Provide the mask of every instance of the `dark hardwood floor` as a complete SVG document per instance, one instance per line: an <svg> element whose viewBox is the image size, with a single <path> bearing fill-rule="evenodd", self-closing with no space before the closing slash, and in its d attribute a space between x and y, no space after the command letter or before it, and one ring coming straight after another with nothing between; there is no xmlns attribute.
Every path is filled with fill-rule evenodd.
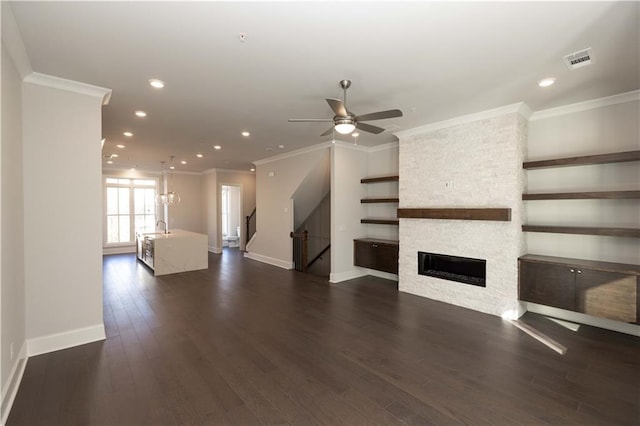
<svg viewBox="0 0 640 426"><path fill-rule="evenodd" d="M285 270L242 258L238 251L227 251L222 255L209 255L209 270L155 277L130 254L104 257L104 317L108 340L30 358L7 425L170 424L280 424L305 425L446 424L640 424L640 338L583 326L575 333L545 318L529 313L522 319L569 348L564 356L555 353L500 318L397 292L396 283L371 277L330 285L321 278Z"/></svg>

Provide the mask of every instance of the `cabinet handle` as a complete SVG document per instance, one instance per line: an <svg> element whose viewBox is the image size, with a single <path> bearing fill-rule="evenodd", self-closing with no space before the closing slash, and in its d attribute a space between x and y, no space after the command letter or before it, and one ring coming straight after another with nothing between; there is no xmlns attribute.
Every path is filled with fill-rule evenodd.
<svg viewBox="0 0 640 426"><path fill-rule="evenodd" d="M376 244L372 244L373 249L374 248L377 248L379 246Z"/></svg>
<svg viewBox="0 0 640 426"><path fill-rule="evenodd" d="M576 271L574 269L570 269L570 272L573 273Z"/></svg>
<svg viewBox="0 0 640 426"><path fill-rule="evenodd" d="M578 274L582 274L582 271L580 270L577 271Z"/></svg>

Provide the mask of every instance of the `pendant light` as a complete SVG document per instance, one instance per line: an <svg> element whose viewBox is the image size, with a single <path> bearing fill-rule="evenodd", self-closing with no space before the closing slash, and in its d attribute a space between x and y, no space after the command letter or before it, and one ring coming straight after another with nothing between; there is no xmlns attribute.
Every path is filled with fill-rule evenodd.
<svg viewBox="0 0 640 426"><path fill-rule="evenodd" d="M173 191L173 174L174 166L173 164L174 156L171 156L170 159L171 160L170 165L170 170L169 191L166 195L166 199L165 204L168 206L178 206L181 200L179 194Z"/></svg>
<svg viewBox="0 0 640 426"><path fill-rule="evenodd" d="M160 205L173 206L177 206L180 202L180 195L173 191L173 168L174 170L173 162L174 156L171 156L170 174L169 185L169 191L160 193L155 197L156 204ZM165 180L165 163L163 160L161 163L161 179L160 183L161 191L166 191Z"/></svg>

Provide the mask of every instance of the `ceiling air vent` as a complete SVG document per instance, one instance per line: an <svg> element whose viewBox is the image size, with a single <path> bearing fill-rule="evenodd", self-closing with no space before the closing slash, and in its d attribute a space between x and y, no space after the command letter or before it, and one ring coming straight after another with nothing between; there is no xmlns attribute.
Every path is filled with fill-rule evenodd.
<svg viewBox="0 0 640 426"><path fill-rule="evenodd" d="M563 59L568 68L572 70L575 69L592 64L593 62L593 56L591 48L587 48L567 55L563 57Z"/></svg>

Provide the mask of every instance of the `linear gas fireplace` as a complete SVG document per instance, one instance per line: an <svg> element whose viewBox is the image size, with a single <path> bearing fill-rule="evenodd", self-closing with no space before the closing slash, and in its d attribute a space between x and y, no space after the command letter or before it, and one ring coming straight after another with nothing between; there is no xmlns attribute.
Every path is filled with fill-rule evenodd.
<svg viewBox="0 0 640 426"><path fill-rule="evenodd" d="M486 287L486 260L432 253L422 252L418 252L418 274L425 275L482 287Z"/></svg>

